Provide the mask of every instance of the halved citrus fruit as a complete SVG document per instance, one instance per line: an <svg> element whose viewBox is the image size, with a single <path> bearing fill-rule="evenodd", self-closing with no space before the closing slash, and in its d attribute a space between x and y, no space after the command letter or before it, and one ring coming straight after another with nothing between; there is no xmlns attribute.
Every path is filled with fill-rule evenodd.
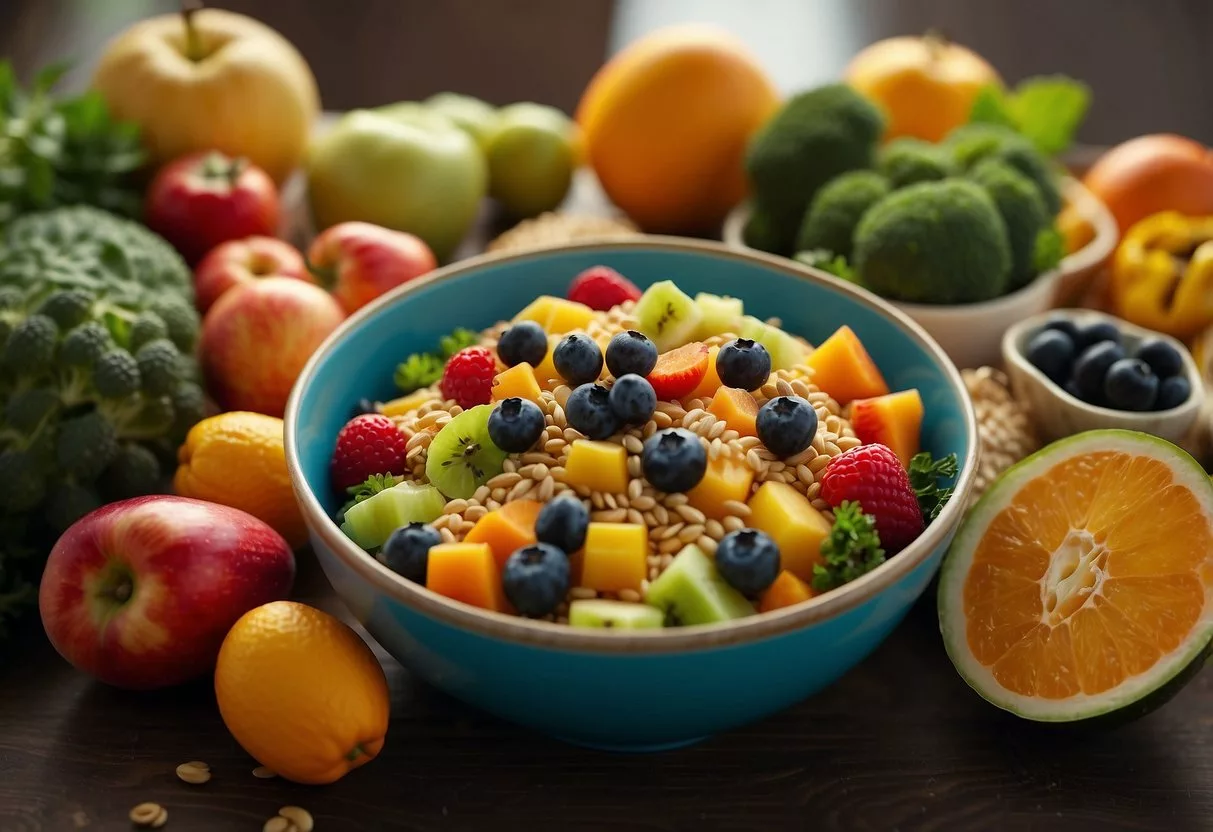
<svg viewBox="0 0 1213 832"><path fill-rule="evenodd" d="M943 566L938 597L941 629L948 653L962 676L980 695L1001 708L1036 721L1072 722L1127 709L1143 713L1171 696L1203 665L1213 632L1213 483L1193 457L1164 440L1130 431L1100 429L1055 442L1006 472L970 512L957 534Z"/></svg>

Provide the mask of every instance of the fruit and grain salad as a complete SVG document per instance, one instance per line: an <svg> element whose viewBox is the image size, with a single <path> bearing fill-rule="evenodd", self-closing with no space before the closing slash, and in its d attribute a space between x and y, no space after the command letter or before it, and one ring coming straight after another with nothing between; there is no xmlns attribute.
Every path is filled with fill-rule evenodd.
<svg viewBox="0 0 1213 832"><path fill-rule="evenodd" d="M770 321L747 316L739 299L701 294L692 299L668 280L641 291L620 274L599 265L575 277L566 298L541 296L514 317L477 335L461 329L444 339L437 353L410 356L395 372L402 398L366 407L340 430L331 464L332 485L350 495L337 520L348 537L392 570L442 595L485 609L584 627L635 629L723 622L797 604L863 575L914 541L950 496L945 482L956 474L955 456L936 461L918 449L923 405L917 389L892 392L857 336L845 324L816 348Z"/></svg>

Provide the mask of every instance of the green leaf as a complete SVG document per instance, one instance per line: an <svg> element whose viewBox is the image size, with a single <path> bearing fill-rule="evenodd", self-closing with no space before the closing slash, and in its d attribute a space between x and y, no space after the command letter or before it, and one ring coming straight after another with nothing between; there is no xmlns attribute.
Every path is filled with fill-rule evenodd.
<svg viewBox="0 0 1213 832"><path fill-rule="evenodd" d="M442 359L448 359L456 353L465 348L476 344L479 339L478 334L465 328L458 328L449 335L440 338L440 351Z"/></svg>
<svg viewBox="0 0 1213 832"><path fill-rule="evenodd" d="M1051 226L1039 232L1034 244L1033 264L1036 274L1042 274L1057 267L1066 254L1066 244L1063 236L1056 226Z"/></svg>
<svg viewBox="0 0 1213 832"><path fill-rule="evenodd" d="M969 119L970 123L977 123L992 124L1010 127L1015 127L1014 119L1009 109L1001 88L996 85L987 85L980 90L971 109Z"/></svg>
<svg viewBox="0 0 1213 832"><path fill-rule="evenodd" d="M910 484L916 495L924 521L928 524L936 518L953 494L952 486L940 486L940 480L952 480L958 475L958 459L955 452L935 461L930 452L925 451L913 456L908 471Z"/></svg>
<svg viewBox="0 0 1213 832"><path fill-rule="evenodd" d="M398 388L406 394L433 384L441 379L447 360L457 352L478 342L480 336L475 332L462 328L458 328L448 335L440 337L438 352L420 353L408 356L405 361L398 365L394 374L394 380Z"/></svg>
<svg viewBox="0 0 1213 832"><path fill-rule="evenodd" d="M61 61L47 66L40 70L35 77L33 85L34 95L43 95L49 93L71 67L70 62Z"/></svg>
<svg viewBox="0 0 1213 832"><path fill-rule="evenodd" d="M816 249L798 253L793 257L797 261L834 275L842 279L855 283L857 276L845 257L823 249Z"/></svg>
<svg viewBox="0 0 1213 832"><path fill-rule="evenodd" d="M1009 107L1016 129L1032 141L1043 154L1056 156L1070 146L1089 109L1092 92L1084 83L1059 75L1031 78L1019 84L1009 102Z"/></svg>
<svg viewBox="0 0 1213 832"><path fill-rule="evenodd" d="M874 518L864 513L857 502L843 501L834 511L835 520L830 533L820 546L824 564L815 565L812 585L816 591L827 591L843 585L873 570L885 561L885 553L881 545Z"/></svg>

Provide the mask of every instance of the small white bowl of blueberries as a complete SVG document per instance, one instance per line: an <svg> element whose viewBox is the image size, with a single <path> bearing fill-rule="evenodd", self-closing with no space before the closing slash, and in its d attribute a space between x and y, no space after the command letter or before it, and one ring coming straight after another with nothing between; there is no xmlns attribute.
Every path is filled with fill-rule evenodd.
<svg viewBox="0 0 1213 832"><path fill-rule="evenodd" d="M1049 441L1084 431L1103 428L1119 428L1145 432L1178 444L1188 435L1205 399L1200 373L1188 349L1178 340L1097 311L1075 309L1049 312L1023 320L1009 328L1002 341L1003 360L1016 396L1028 404L1040 434Z"/></svg>

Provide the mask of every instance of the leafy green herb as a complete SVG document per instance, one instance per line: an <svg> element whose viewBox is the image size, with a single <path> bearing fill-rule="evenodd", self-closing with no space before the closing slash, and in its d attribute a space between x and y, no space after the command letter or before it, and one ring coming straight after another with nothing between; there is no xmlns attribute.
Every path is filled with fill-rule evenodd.
<svg viewBox="0 0 1213 832"><path fill-rule="evenodd" d="M873 570L885 561L885 553L881 545L874 518L864 513L857 502L844 501L835 509L833 529L820 546L825 565L815 565L812 585L814 589L820 592L831 590L851 581Z"/></svg>
<svg viewBox="0 0 1213 832"><path fill-rule="evenodd" d="M1066 254L1066 245L1064 237L1054 225L1041 231L1035 241L1033 257L1033 266L1036 274L1042 274L1056 268Z"/></svg>
<svg viewBox="0 0 1213 832"><path fill-rule="evenodd" d="M406 394L431 385L440 380L447 360L462 349L478 342L478 334L468 329L460 328L440 339L439 351L413 354L396 367L394 380L398 388Z"/></svg>
<svg viewBox="0 0 1213 832"><path fill-rule="evenodd" d="M794 259L809 266L819 269L853 283L856 279L855 273L845 257L823 249L814 250L801 252L795 255Z"/></svg>
<svg viewBox="0 0 1213 832"><path fill-rule="evenodd" d="M950 486L940 487L940 480L950 480L957 476L958 470L958 456L954 453L935 461L929 452L921 452L911 459L908 473L911 486L915 493L925 522L929 523L935 519L952 495L954 489Z"/></svg>
<svg viewBox="0 0 1213 832"><path fill-rule="evenodd" d="M970 114L970 121L995 124L1012 127L1030 140L1045 155L1054 156L1069 148L1090 107L1091 89L1082 82L1060 75L1027 78L1013 90L1003 91L993 86L984 88L976 98Z"/></svg>
<svg viewBox="0 0 1213 832"><path fill-rule="evenodd" d="M94 91L72 98L56 98L51 92L67 67L57 64L40 71L29 90L21 89L10 62L0 62L0 228L23 214L67 205L88 204L131 217L139 216L143 194L134 178L145 159L136 124L114 121L100 95Z"/></svg>

